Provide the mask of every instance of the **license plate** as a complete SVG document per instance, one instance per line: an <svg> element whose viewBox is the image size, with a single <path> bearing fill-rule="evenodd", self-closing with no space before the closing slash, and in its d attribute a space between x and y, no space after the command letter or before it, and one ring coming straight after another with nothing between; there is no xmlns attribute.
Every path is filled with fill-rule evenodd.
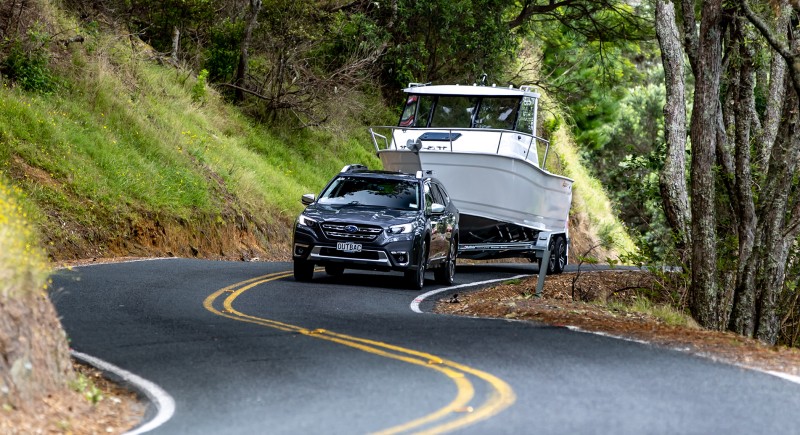
<svg viewBox="0 0 800 435"><path fill-rule="evenodd" d="M363 246L360 244L349 242L337 242L337 250L350 253L361 252Z"/></svg>

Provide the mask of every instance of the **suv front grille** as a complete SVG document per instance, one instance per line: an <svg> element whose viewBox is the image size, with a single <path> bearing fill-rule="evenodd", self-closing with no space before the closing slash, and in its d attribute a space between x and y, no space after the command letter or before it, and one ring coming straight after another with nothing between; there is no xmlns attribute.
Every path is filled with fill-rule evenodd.
<svg viewBox="0 0 800 435"><path fill-rule="evenodd" d="M361 224L360 225L343 223L323 223L321 227L326 237L330 239L341 240L372 241L384 230L381 227Z"/></svg>
<svg viewBox="0 0 800 435"><path fill-rule="evenodd" d="M320 248L320 255L323 257L327 257L348 258L352 259L373 260L375 261L380 260L380 254L376 251L368 251L354 252L352 253L340 251L333 248Z"/></svg>

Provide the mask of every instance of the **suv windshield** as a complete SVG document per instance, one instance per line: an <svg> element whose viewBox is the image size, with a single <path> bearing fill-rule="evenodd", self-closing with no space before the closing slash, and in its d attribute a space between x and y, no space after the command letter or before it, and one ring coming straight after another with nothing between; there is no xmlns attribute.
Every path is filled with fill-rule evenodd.
<svg viewBox="0 0 800 435"><path fill-rule="evenodd" d="M318 200L319 204L338 205L353 205L385 207L408 210L417 210L419 206L419 195L417 183L404 180L390 179L377 179L345 176L337 178L321 195Z"/></svg>

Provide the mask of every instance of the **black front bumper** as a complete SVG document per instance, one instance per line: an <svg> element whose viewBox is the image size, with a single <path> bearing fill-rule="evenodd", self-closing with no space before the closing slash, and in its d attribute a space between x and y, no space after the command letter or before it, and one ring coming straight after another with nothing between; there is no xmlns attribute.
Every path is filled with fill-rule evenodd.
<svg viewBox="0 0 800 435"><path fill-rule="evenodd" d="M346 252L337 249L337 241L327 240L321 240L313 233L300 229L296 229L294 234L293 247L293 259L309 261L321 265L333 264L355 269L390 271L391 270L400 271L415 270L420 266L414 249L418 244L415 237L411 235L404 236L402 240L379 238L378 242L382 241L386 243L367 242L362 244L361 252Z"/></svg>

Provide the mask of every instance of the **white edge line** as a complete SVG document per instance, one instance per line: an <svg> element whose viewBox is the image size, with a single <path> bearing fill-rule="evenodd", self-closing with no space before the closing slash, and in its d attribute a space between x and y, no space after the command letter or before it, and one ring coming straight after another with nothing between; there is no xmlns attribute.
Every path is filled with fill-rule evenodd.
<svg viewBox="0 0 800 435"><path fill-rule="evenodd" d="M800 384L800 377L793 375L785 373L774 371L766 370L768 371L758 370L763 372L783 379L793 383Z"/></svg>
<svg viewBox="0 0 800 435"><path fill-rule="evenodd" d="M498 282L524 278L526 277L535 276L528 274L524 274L511 277L475 282L458 285L456 286L446 287L439 289L430 291L416 297L410 304L410 309L415 312L421 314L423 313L418 306L426 299L438 293L447 292L458 289L463 288L471 287Z"/></svg>
<svg viewBox="0 0 800 435"><path fill-rule="evenodd" d="M714 361L730 365L741 368L758 372L777 377L796 384L800 384L800 376L790 374L771 370L767 370L718 358L711 354L693 352L690 348L685 348L673 347L672 350L691 354L710 359ZM572 331L590 334L647 345L660 346L660 345L647 341L625 337L597 331L590 331L574 326L567 325L566 328Z"/></svg>
<svg viewBox="0 0 800 435"><path fill-rule="evenodd" d="M156 407L156 414L151 420L144 424L137 427L130 431L125 433L125 435L138 435L153 430L157 428L169 420L173 415L175 411L175 403L173 398L160 387L154 383L141 377L100 359L71 349L72 356L101 370L113 373L125 382L130 384L135 388L144 393L147 397Z"/></svg>
<svg viewBox="0 0 800 435"><path fill-rule="evenodd" d="M471 287L481 285L533 276L534 275L518 275L513 277L462 284L457 286L443 288L427 292L419 296L412 301L410 305L411 310L417 313L423 314L419 307L422 302L431 296L440 293L455 290L461 288ZM796 384L800 384L800 377L786 373L762 369L755 367L719 360L721 362L742 368L751 370L771 375ZM647 345L654 345L656 344L643 340L634 339L602 332L591 331L585 330L575 326L567 325L564 327L572 331L590 334ZM674 348L673 350L684 352L690 352L688 348ZM702 357L707 355L691 352L692 353ZM503 321L508 319L499 319Z"/></svg>

